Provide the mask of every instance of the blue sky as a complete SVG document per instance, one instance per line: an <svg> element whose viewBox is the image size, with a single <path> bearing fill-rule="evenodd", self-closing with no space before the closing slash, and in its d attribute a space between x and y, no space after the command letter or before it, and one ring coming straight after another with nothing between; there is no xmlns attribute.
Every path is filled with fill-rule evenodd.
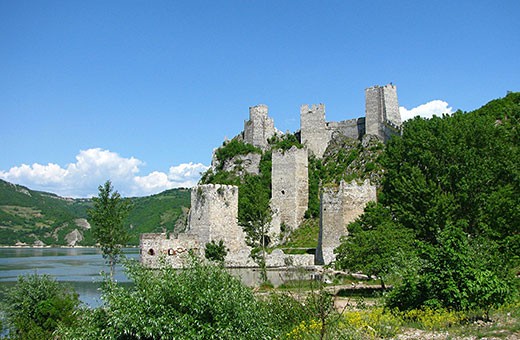
<svg viewBox="0 0 520 340"><path fill-rule="evenodd" d="M382 85L392 82L397 85L399 101L403 111L425 116L460 109L468 112L511 91L520 91L520 1L135 1L40 1L0 0L0 178L35 189L50 191L64 196L87 197L97 194L97 186L109 178L123 195L148 195L172 187L193 185L210 161L213 148L242 131L249 106L266 103L278 129L294 131L299 128L299 108L302 104L325 103L327 120L334 121L364 116L364 89L377 84Z"/></svg>

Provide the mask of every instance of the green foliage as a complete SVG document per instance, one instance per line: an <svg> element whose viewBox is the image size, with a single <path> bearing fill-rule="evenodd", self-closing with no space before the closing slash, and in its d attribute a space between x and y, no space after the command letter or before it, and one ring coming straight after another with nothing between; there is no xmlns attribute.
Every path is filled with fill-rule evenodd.
<svg viewBox="0 0 520 340"><path fill-rule="evenodd" d="M284 243L283 247L294 248L316 248L318 243L319 227L319 219L315 218L305 220L300 227L292 231L286 242ZM306 253L305 251L300 253Z"/></svg>
<svg viewBox="0 0 520 340"><path fill-rule="evenodd" d="M423 306L435 309L442 308L447 308L459 311L476 310L481 310L487 315L490 308L498 306L506 302L511 292L508 283L491 270L485 266L481 257L470 244L467 234L463 232L461 227L449 225L437 235L437 242L433 245L425 245L422 253L425 263L420 269L417 276L409 278L400 286L390 293L388 300L388 306L406 310L419 308Z"/></svg>
<svg viewBox="0 0 520 340"><path fill-rule="evenodd" d="M15 286L10 289L6 294L3 308L10 331L9 337L16 339L51 339L53 333L59 325L69 325L73 323L75 319L73 312L79 304L78 296L73 289L65 285L59 283L47 275L34 275L20 276Z"/></svg>
<svg viewBox="0 0 520 340"><path fill-rule="evenodd" d="M125 288L114 282L106 281L102 290L105 303L104 308L95 311L82 322L67 328L62 328L60 335L65 339L84 339L86 333L91 338L160 339L256 339L260 337L264 339L279 338L287 322L283 320L290 311L280 304L273 302L261 302L254 296L253 292L219 266L206 265L194 260L189 266L182 270L176 270L166 267L151 271L136 263L127 262L127 274L134 283L131 289ZM284 315L277 315L269 311L275 304Z"/></svg>
<svg viewBox="0 0 520 340"><path fill-rule="evenodd" d="M429 120L418 118L405 122L402 138L394 138L388 143L382 162L385 167L385 175L380 202L390 210L396 224L414 232L420 242L417 252L423 261L417 272L404 278L403 283L391 292L388 304L405 310L427 306L433 308L449 308L455 310L479 310L485 315L492 307L504 303L508 294L512 291L512 273L519 267L520 223L520 145L519 141L520 93L510 93L505 98L494 101L471 113L456 112L453 116L435 117Z"/></svg>
<svg viewBox="0 0 520 340"><path fill-rule="evenodd" d="M475 236L484 236L489 239L501 243L505 237L518 235L519 225L520 196L513 193L520 193L520 143L518 143L520 102L518 94L510 94L505 98L491 103L472 113L457 112L451 117L435 117L429 120L419 118L406 122L402 138L394 138L389 142L384 159L386 174L384 184L384 204L389 206L404 226L416 230L420 239L434 242L437 229L442 229L449 223L456 224L462 220L466 232ZM497 113L497 107L504 109L502 113ZM511 255L508 249L502 249Z"/></svg>
<svg viewBox="0 0 520 340"><path fill-rule="evenodd" d="M276 135L269 139L268 142L271 147L272 150L280 150L280 149L285 151L288 150L294 146L295 146L300 149L304 147L303 146L298 139L295 134L290 134L288 133L281 136L281 137Z"/></svg>
<svg viewBox="0 0 520 340"><path fill-rule="evenodd" d="M383 288L384 288L384 281L387 276L398 271L399 268L406 265L414 255L413 248L414 235L411 231L396 224L390 211L380 204L374 203L369 203L365 209L365 213L359 218L348 226L349 235L343 238L341 245L334 251L337 255L336 262L336 267L354 272L362 272L368 275L379 277Z"/></svg>
<svg viewBox="0 0 520 340"><path fill-rule="evenodd" d="M271 220L270 197L269 191L264 186L260 177L251 175L246 175L244 182L239 188L239 203L238 222L244 229L247 235L250 245L254 247L264 244L268 226Z"/></svg>
<svg viewBox="0 0 520 340"><path fill-rule="evenodd" d="M262 150L250 144L242 142L237 139L232 139L230 142L224 143L222 147L218 148L215 152L215 156L218 161L218 166L217 170L222 170L225 161L233 158L238 155L245 155L249 153L256 153L261 154Z"/></svg>
<svg viewBox="0 0 520 340"><path fill-rule="evenodd" d="M130 207L128 200L123 200L118 192L114 190L111 183L108 179L104 185L98 187L99 192L97 197L92 198L93 208L88 211L89 217L92 224L92 232L103 253L103 257L108 260L111 277L113 277L115 266L121 254L121 249L126 243L128 239L128 234L127 230L124 226L124 221L128 214Z"/></svg>
<svg viewBox="0 0 520 340"><path fill-rule="evenodd" d="M27 188L0 180L0 225L4 226L0 230L0 242L4 245L14 245L17 241L33 244L36 239L42 241L46 244L65 244L64 235L77 228L75 220L79 218L86 218L86 212L88 204L80 200L64 199L52 194L34 191ZM57 228L61 234L56 233ZM88 230L83 233L88 234Z"/></svg>
<svg viewBox="0 0 520 340"><path fill-rule="evenodd" d="M223 241L224 240L219 240L219 242L218 243L213 240L209 243L206 243L205 248L205 258L209 260L214 261L218 263L223 264L226 256L227 254L227 250Z"/></svg>

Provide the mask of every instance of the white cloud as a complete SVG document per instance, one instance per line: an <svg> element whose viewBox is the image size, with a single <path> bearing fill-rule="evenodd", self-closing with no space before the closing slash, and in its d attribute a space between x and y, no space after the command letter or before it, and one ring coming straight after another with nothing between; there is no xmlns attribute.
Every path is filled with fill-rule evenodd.
<svg viewBox="0 0 520 340"><path fill-rule="evenodd" d="M99 185L110 179L116 189L124 196L140 196L154 194L169 189L179 187L190 187L195 185L200 177L200 173L204 171L209 167L199 163L195 164L189 163L170 167L168 173L154 171L145 176L138 176L141 167L145 163L133 157L125 158L114 152L97 148L81 150L76 157L76 162L69 164L63 168L56 164L50 163L46 165L37 164L16 166L6 171L0 171L0 178L10 182L26 186L32 189L50 192L67 197L89 197L97 195Z"/></svg>
<svg viewBox="0 0 520 340"><path fill-rule="evenodd" d="M440 100L433 100L429 102L418 106L409 110L404 107L400 107L399 109L401 116L403 122L418 116L425 118L430 118L434 116L442 116L442 114L450 114L454 112L447 102Z"/></svg>

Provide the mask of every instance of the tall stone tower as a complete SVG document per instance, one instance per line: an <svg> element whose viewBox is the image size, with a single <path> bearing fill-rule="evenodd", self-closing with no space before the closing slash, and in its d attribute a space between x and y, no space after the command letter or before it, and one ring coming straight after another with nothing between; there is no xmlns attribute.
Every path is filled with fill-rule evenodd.
<svg viewBox="0 0 520 340"><path fill-rule="evenodd" d="M316 105L314 104L310 107L306 104L301 106L300 111L301 142L301 143L307 146L308 150L318 158L322 157L328 145L330 138L330 133L325 120L325 105L323 104Z"/></svg>
<svg viewBox="0 0 520 340"><path fill-rule="evenodd" d="M264 149L266 149L268 145L267 141L274 135L276 131L274 126L274 122L272 118L268 117L268 107L265 105L258 105L249 108L249 113L250 119L244 122L244 141L257 147Z"/></svg>
<svg viewBox="0 0 520 340"><path fill-rule="evenodd" d="M329 187L323 188L321 196L320 229L319 233L318 246L316 252L316 264L329 264L335 260L334 249L339 246L341 237L347 235L347 225L352 222L363 213L365 207L368 202L376 200L376 187L372 185L367 179L361 186L354 181L349 183L341 181L339 187Z"/></svg>
<svg viewBox="0 0 520 340"><path fill-rule="evenodd" d="M303 219L308 206L308 154L305 148L299 149L294 146L290 149L285 151L281 150L274 150L272 156L272 198L271 205L280 218L280 222L285 224L289 230L293 230L299 226Z"/></svg>
<svg viewBox="0 0 520 340"><path fill-rule="evenodd" d="M243 230L238 224L237 220L238 216L238 187L229 185L211 184L195 186L191 192L191 207L188 224L189 229L188 234L196 235L200 245L203 249L206 243L213 241L217 242L223 240L226 246L231 254L240 252L245 246L245 236Z"/></svg>
<svg viewBox="0 0 520 340"><path fill-rule="evenodd" d="M397 97L397 91L396 86L392 84L390 84L383 86L376 86L365 89L366 105L366 115L365 126L366 134L374 135L378 136L381 140L386 141L394 134L399 134L401 127L401 119Z"/></svg>

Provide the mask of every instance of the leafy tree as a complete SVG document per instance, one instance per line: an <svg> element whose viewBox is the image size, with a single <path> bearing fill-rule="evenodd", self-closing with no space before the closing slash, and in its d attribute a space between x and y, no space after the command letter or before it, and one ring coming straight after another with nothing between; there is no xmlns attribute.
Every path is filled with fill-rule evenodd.
<svg viewBox="0 0 520 340"><path fill-rule="evenodd" d="M119 193L115 191L110 180L107 180L104 185L98 187L99 192L98 197L92 197L93 208L88 211L89 217L92 223L92 232L103 253L103 257L108 260L110 268L110 277L113 278L116 264L122 253L121 247L125 245L128 239L128 232L124 225L124 221L129 212L130 206L128 201L122 199Z"/></svg>
<svg viewBox="0 0 520 340"><path fill-rule="evenodd" d="M8 325L10 329L10 337L16 339L51 339L53 333L60 324L65 325L69 325L73 323L75 318L74 312L79 304L78 294L70 287L59 283L48 275L43 275L31 274L33 275L20 276L15 286L8 290L5 296L4 309Z"/></svg>
<svg viewBox="0 0 520 340"><path fill-rule="evenodd" d="M414 236L411 230L401 227L394 221L390 211L380 204L374 203L369 203L365 209L365 213L359 218L348 226L349 235L344 237L340 246L335 251L337 255L336 264L337 268L346 269L354 272L359 271L371 276L379 277L381 282L382 288L385 289L385 278L389 275L393 273L399 268L405 266L413 255L413 244Z"/></svg>
<svg viewBox="0 0 520 340"><path fill-rule="evenodd" d="M391 292L388 301L389 306L404 309L412 309L424 306L432 308L447 308L457 310L483 310L487 316L490 308L503 304L511 294L510 287L506 281L487 268L480 253L475 251L476 247L471 245L467 234L463 232L461 226L448 225L444 230L439 232L437 236L437 241L435 245L423 245L422 255L424 259L424 264L420 269L417 276L405 280L404 284Z"/></svg>
<svg viewBox="0 0 520 340"><path fill-rule="evenodd" d="M262 278L265 282L267 278L265 263L266 248L270 241L268 235L269 225L272 218L272 212L270 206L270 191L263 185L262 178L258 176L247 175L243 183L239 189L239 206L238 219L239 223L244 229L247 235L248 243L254 248L253 256L260 266L262 270Z"/></svg>

